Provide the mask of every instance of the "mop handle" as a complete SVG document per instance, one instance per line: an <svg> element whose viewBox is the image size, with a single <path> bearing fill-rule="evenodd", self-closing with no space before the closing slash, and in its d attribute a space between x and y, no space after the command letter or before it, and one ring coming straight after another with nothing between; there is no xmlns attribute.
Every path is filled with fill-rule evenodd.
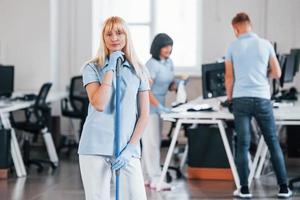
<svg viewBox="0 0 300 200"><path fill-rule="evenodd" d="M118 157L120 153L120 69L122 61L122 59L120 58L117 59L116 70L116 99L116 106L115 121L116 125L115 127L116 145L116 149L115 156Z"/></svg>
<svg viewBox="0 0 300 200"><path fill-rule="evenodd" d="M115 136L116 148L115 155L116 159L119 155L120 153L120 88L120 70L122 62L122 58L118 58L117 60L116 69L116 94L115 92L116 98L116 103L115 122ZM116 200L119 200L119 170L117 170L116 173Z"/></svg>

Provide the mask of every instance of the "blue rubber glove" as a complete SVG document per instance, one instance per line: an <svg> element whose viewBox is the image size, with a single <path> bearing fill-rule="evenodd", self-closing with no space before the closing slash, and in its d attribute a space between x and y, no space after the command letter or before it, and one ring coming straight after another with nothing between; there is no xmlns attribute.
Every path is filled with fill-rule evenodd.
<svg viewBox="0 0 300 200"><path fill-rule="evenodd" d="M114 51L116 52L112 52L109 57L108 65L103 68L103 73L105 73L111 70L114 72L116 68L117 60L119 58L121 58L123 63L124 59L124 53L121 51Z"/></svg>
<svg viewBox="0 0 300 200"><path fill-rule="evenodd" d="M122 168L126 167L130 161L133 157L135 155L137 155L137 150L135 146L129 143L128 143L126 147L122 150L121 154L112 162L112 170L120 170Z"/></svg>
<svg viewBox="0 0 300 200"><path fill-rule="evenodd" d="M160 104L157 106L157 111L160 113L168 113L172 112L171 109Z"/></svg>
<svg viewBox="0 0 300 200"><path fill-rule="evenodd" d="M183 82L185 86L188 82L189 80L189 78L188 78L184 80L180 79L175 79L176 85L178 89L178 86L181 81L182 82Z"/></svg>

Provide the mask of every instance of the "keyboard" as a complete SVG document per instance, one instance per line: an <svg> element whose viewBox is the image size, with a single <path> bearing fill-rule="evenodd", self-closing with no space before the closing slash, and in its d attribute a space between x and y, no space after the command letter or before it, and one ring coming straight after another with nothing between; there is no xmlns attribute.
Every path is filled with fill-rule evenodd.
<svg viewBox="0 0 300 200"><path fill-rule="evenodd" d="M26 94L22 96L18 96L11 99L13 101L19 101L17 100L26 101L32 101L36 99L37 97L37 95L33 94Z"/></svg>

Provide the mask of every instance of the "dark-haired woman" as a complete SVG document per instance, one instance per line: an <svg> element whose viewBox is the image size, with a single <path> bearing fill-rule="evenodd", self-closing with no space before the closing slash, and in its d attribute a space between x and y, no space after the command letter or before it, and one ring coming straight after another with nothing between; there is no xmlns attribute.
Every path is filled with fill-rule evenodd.
<svg viewBox="0 0 300 200"><path fill-rule="evenodd" d="M152 57L147 61L146 66L148 68L152 82L150 96L150 100L151 104L149 121L142 138L143 149L142 150L142 160L145 183L145 185L155 189L159 180L161 174L160 159L160 150L161 138L162 122L159 117L159 114L165 112L165 113L170 112L171 108L165 107L165 99L166 95L169 90L174 91L176 90L176 83L174 80L174 68L173 63L170 57L172 52L173 44L173 40L166 33L161 33L156 35L152 43L150 51ZM161 185L161 189L166 190L171 190L171 185L164 182Z"/></svg>

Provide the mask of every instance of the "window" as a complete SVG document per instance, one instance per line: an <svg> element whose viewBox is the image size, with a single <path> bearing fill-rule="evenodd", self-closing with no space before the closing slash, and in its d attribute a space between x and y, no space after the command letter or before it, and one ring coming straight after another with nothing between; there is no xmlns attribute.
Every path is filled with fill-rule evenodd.
<svg viewBox="0 0 300 200"><path fill-rule="evenodd" d="M172 57L174 62L177 66L187 66L189 67L196 66L197 31L197 15L196 17L197 7L195 6L198 0L181 1L183 0L164 0L159 2L160 5L157 5L157 13L156 32L164 32L168 34L172 37L174 41Z"/></svg>
<svg viewBox="0 0 300 200"><path fill-rule="evenodd" d="M173 59L175 66L175 71L190 73L194 74L196 71L200 74L201 52L201 11L199 11L201 7L200 2L196 0L188 0L184 1L180 0L94 0L93 7L94 24L93 39L94 43L93 52L96 52L99 42L99 34L100 26L107 17L114 15L119 16L126 20L132 35L133 42L137 53L142 63L145 63L150 57L150 47L152 40L157 33L164 32L171 36L174 41L173 51L171 57Z"/></svg>

